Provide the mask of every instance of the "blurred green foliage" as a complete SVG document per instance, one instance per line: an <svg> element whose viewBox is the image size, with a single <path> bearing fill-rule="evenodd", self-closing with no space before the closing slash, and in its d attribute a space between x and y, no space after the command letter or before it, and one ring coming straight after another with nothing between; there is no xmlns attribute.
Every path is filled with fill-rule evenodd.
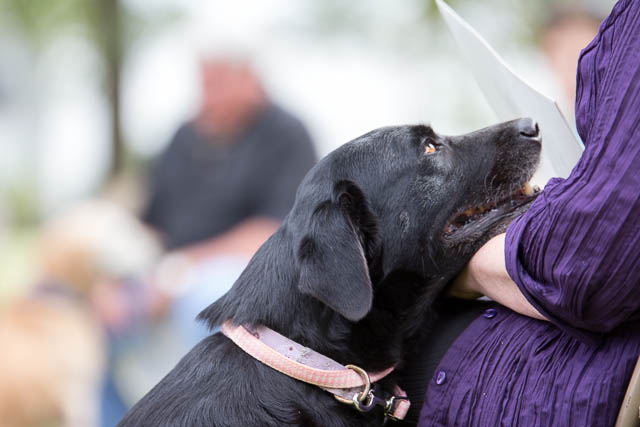
<svg viewBox="0 0 640 427"><path fill-rule="evenodd" d="M154 8L154 12L143 14L125 7L119 0L0 0L0 29L11 32L21 38L37 64L39 56L58 38L73 33L89 41L101 63L103 90L109 106L111 123L112 145L115 160L107 181L127 168L135 168L139 163L126 149L120 130L120 77L123 63L133 44L140 38L152 35L179 21L182 16L177 7ZM16 292L22 284L29 283L35 269L34 260L37 230L42 213L35 176L23 176L0 184L0 301Z"/></svg>
<svg viewBox="0 0 640 427"><path fill-rule="evenodd" d="M50 42L69 31L80 32L93 46L102 62L104 90L109 103L111 125L112 165L109 178L121 172L125 165L125 144L122 137L120 111L120 86L122 65L130 47L137 38L161 29L179 20L181 16L177 8L162 8L151 14L142 15L125 7L119 0L0 0L0 20L13 27L26 40L37 56Z"/></svg>
<svg viewBox="0 0 640 427"><path fill-rule="evenodd" d="M119 48L125 51L135 39L143 34L159 30L170 24L174 23L182 17L178 8L164 8L152 14L143 15L123 6L119 0L0 0L0 15L4 21L13 25L32 43L33 47L41 47L47 45L52 39L70 29L82 30L97 46L105 44L109 31L105 26L113 17L106 16L109 9L117 10L117 16L118 28L122 42Z"/></svg>
<svg viewBox="0 0 640 427"><path fill-rule="evenodd" d="M10 24L14 24L24 37L28 39L34 47L40 47L44 45L61 30L71 25L88 22L91 13L89 9L95 7L95 2L83 0L58 0L53 2L42 0L0 0L0 13Z"/></svg>
<svg viewBox="0 0 640 427"><path fill-rule="evenodd" d="M154 12L142 14L126 7L118 0L0 0L0 27L5 26L22 38L36 60L51 43L70 32L77 34L89 41L101 63L103 90L109 106L111 126L112 166L107 180L123 171L127 166L132 164L121 133L120 102L120 86L122 65L133 44L141 37L150 36L172 24L179 21L182 15L176 7L153 8ZM8 219L15 226L27 226L37 220L40 210L37 204L37 189L31 178L27 178L20 182L3 183L0 196L0 203L6 206Z"/></svg>
<svg viewBox="0 0 640 427"><path fill-rule="evenodd" d="M39 211L36 185L34 181L25 179L8 186L7 187L3 198L7 206L11 208L8 214L8 220L14 227L21 228L28 228L36 226L39 220Z"/></svg>

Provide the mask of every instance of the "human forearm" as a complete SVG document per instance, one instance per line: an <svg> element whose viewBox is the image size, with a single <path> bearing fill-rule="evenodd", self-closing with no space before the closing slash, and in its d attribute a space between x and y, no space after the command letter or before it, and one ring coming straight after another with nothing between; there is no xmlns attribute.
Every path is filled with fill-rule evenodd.
<svg viewBox="0 0 640 427"><path fill-rule="evenodd" d="M455 297L470 298L484 295L517 312L536 319L547 320L526 299L516 284L509 276L506 270L504 256L505 234L500 234L489 241L474 255L467 266L454 282L450 290L450 295Z"/></svg>
<svg viewBox="0 0 640 427"><path fill-rule="evenodd" d="M219 235L212 238L185 248L179 251L187 256L193 261L198 261L213 255L228 253L252 256L257 250L278 228L279 222L273 219L264 217L252 217L238 224L229 230Z"/></svg>

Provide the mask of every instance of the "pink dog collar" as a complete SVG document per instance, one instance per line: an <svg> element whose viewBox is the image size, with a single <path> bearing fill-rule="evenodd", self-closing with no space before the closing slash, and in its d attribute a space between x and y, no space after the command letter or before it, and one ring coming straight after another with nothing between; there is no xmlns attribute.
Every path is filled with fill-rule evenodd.
<svg viewBox="0 0 640 427"><path fill-rule="evenodd" d="M251 329L240 325L236 326L228 321L222 325L221 332L244 351L264 364L290 377L319 387L333 394L340 402L352 404L359 410L365 412L373 408L376 403L385 406L385 415L397 419L404 419L410 407L410 403L403 391L398 386L394 391L397 395L386 401L381 400L373 395L369 388L370 384L383 378L393 371L394 366L383 371L370 374L359 368L351 365L345 366L325 356L295 342L266 327L262 326Z"/></svg>

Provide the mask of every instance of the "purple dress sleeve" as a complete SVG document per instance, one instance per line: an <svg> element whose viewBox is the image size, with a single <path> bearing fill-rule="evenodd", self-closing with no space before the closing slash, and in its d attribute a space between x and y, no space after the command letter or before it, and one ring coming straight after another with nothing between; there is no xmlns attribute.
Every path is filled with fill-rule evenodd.
<svg viewBox="0 0 640 427"><path fill-rule="evenodd" d="M579 133L585 143L585 151L568 179L552 179L527 213L516 220L507 230L505 252L507 271L526 297L540 312L565 331L586 340L612 330L620 324L640 319L640 0L620 0L608 18L602 23L598 36L582 52L578 66L576 108L576 120Z"/></svg>

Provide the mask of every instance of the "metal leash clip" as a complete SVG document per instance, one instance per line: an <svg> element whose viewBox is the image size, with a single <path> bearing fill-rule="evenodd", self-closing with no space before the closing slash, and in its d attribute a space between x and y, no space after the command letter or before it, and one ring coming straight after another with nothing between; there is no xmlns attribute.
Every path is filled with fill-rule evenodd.
<svg viewBox="0 0 640 427"><path fill-rule="evenodd" d="M404 396L400 396L392 395L386 402L384 413L384 421L383 425L387 423L388 420L397 421L401 420L393 415L395 409L394 406L397 401L409 401L408 397Z"/></svg>
<svg viewBox="0 0 640 427"><path fill-rule="evenodd" d="M385 425L388 420L397 421L399 420L393 415L395 403L400 400L408 400L407 397L392 395L389 399L385 399L375 396L374 392L371 388L371 381L366 371L359 367L354 365L346 365L345 367L353 370L362 377L364 384L364 389L360 392L355 392L351 400L338 396L333 396L340 402L351 405L360 412L366 413L371 411L376 407L382 407L384 411L384 421Z"/></svg>

